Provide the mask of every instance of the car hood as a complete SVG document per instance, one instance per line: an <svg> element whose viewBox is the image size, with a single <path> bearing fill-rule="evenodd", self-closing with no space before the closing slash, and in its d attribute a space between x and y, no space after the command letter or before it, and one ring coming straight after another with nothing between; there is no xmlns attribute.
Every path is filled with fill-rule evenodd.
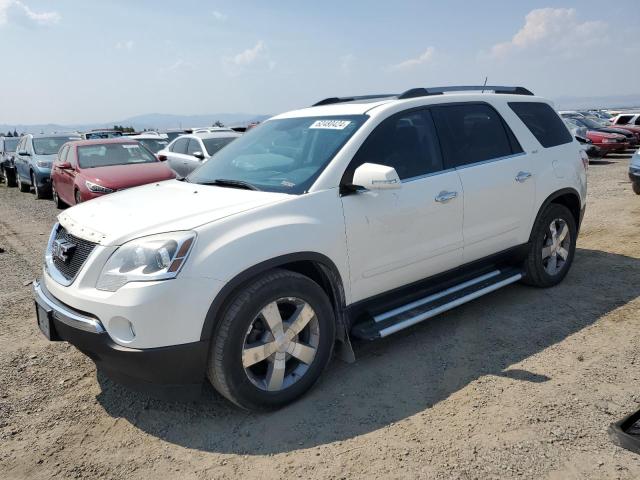
<svg viewBox="0 0 640 480"><path fill-rule="evenodd" d="M633 135L630 131L623 129L611 127L603 127L598 129L597 130L597 131L607 133L611 133L618 134L622 135L626 137L632 137Z"/></svg>
<svg viewBox="0 0 640 480"><path fill-rule="evenodd" d="M291 198L289 194L263 192L194 184L173 180L169 180L107 195L72 207L58 216L59 222L68 232L77 237L107 246L119 245L129 240L143 236L172 231L190 230L202 225L236 214Z"/></svg>
<svg viewBox="0 0 640 480"><path fill-rule="evenodd" d="M120 190L159 181L175 178L175 174L164 164L160 162L108 166L83 169L82 176L89 181L114 190Z"/></svg>

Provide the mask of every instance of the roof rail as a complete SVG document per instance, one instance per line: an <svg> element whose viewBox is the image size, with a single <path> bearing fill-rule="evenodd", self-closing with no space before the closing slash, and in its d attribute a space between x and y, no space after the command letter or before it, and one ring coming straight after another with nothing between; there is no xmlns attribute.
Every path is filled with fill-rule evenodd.
<svg viewBox="0 0 640 480"><path fill-rule="evenodd" d="M380 98L384 98L395 97L397 94L377 94L375 95L354 96L348 97L332 97L326 98L312 105L313 106L319 106L339 103L343 103L352 101L363 100L367 100Z"/></svg>
<svg viewBox="0 0 640 480"><path fill-rule="evenodd" d="M397 97L399 99L407 99L425 96L438 95L451 92L468 91L492 91L497 94L535 95L531 91L523 87L515 86L499 86L483 85L481 86L454 86L444 87L414 88L406 91Z"/></svg>

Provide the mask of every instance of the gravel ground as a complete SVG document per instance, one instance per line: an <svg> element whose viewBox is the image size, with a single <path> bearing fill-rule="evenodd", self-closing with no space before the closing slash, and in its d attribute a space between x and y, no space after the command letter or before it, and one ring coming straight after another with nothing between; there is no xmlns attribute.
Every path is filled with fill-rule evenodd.
<svg viewBox="0 0 640 480"><path fill-rule="evenodd" d="M258 415L240 411L209 389L200 402L168 403L132 393L96 373L93 362L65 343L47 343L37 329L28 281L38 275L46 239L57 212L51 203L0 185L0 317L0 479L126 478L131 479L168 478L194 479L227 478L459 478L640 479L640 457L612 445L605 431L611 422L640 407L640 197L633 195L626 174L629 156L620 156L590 167L589 203L572 271L560 286L545 291L515 284L381 342L356 345L356 364L335 361L315 389L299 402L276 413Z"/></svg>

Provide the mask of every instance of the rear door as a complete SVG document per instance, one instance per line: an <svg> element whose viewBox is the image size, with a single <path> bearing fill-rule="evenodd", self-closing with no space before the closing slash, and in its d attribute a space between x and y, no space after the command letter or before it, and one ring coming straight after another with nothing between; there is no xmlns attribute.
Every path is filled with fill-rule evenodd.
<svg viewBox="0 0 640 480"><path fill-rule="evenodd" d="M169 149L167 153L167 162L170 168L174 170L178 176L182 177L186 176L185 172L184 163L188 157L187 153L190 137L182 137L177 139Z"/></svg>
<svg viewBox="0 0 640 480"><path fill-rule="evenodd" d="M373 163L394 167L402 181L401 188L390 190L362 191L342 196L350 269L353 300L357 301L417 281L458 266L462 260L463 191L458 174L452 169L444 170L439 144L429 109L416 109L394 115L383 121L370 135L355 156L343 177L342 184L347 185L351 183L355 169L364 163Z"/></svg>
<svg viewBox="0 0 640 480"><path fill-rule="evenodd" d="M26 144L27 136L21 138L16 150L15 159L16 173L21 177L23 182L28 181L29 175L29 170L27 161L29 156L23 154L26 152Z"/></svg>
<svg viewBox="0 0 640 480"><path fill-rule="evenodd" d="M460 176L464 193L464 221L463 226L464 248L464 264L527 242L529 235L529 221L535 202L535 185L529 156L525 154L507 124L491 105L481 102L472 102L438 106L432 108L443 151L445 167L454 168Z"/></svg>
<svg viewBox="0 0 640 480"><path fill-rule="evenodd" d="M200 140L196 138L190 138L187 150L187 155L183 162L184 176L188 175L190 173L201 165L203 161L200 159L194 156L194 154L199 153L204 154L205 150Z"/></svg>
<svg viewBox="0 0 640 480"><path fill-rule="evenodd" d="M73 151L73 148L67 145L63 147L58 157L54 163L52 176L54 180L56 189L59 197L63 202L69 205L72 205L74 200L74 195L73 188L75 175L72 173L72 169L61 169L59 165L68 161L73 167L75 162L71 163L71 157L76 157L72 153L70 156L70 147Z"/></svg>

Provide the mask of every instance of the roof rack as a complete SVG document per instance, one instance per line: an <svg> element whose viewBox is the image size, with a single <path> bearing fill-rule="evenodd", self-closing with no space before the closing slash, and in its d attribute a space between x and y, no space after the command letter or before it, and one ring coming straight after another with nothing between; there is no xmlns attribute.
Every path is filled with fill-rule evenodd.
<svg viewBox="0 0 640 480"><path fill-rule="evenodd" d="M377 94L375 95L354 96L348 97L332 97L326 98L312 105L313 106L319 106L339 103L343 103L353 101L364 100L368 100L380 98L385 98L396 97L396 94Z"/></svg>
<svg viewBox="0 0 640 480"><path fill-rule="evenodd" d="M527 95L531 96L535 94L524 87L514 86L500 86L482 85L480 86L457 86L441 87L415 88L408 90L398 96L397 99L405 99L435 95L440 95L451 92L470 91L491 91L497 94L504 94Z"/></svg>

